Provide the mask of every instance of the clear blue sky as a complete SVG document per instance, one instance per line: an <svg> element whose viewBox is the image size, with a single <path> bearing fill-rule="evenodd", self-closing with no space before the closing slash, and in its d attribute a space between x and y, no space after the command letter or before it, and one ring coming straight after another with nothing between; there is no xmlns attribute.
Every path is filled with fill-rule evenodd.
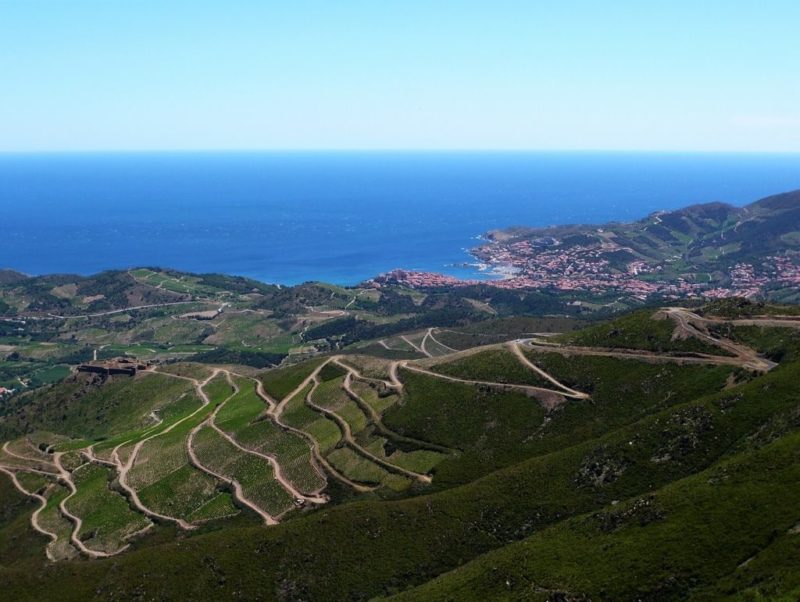
<svg viewBox="0 0 800 602"><path fill-rule="evenodd" d="M800 151L800 3L796 0L324 0L216 0L0 0L0 150L179 149L602 149Z"/></svg>

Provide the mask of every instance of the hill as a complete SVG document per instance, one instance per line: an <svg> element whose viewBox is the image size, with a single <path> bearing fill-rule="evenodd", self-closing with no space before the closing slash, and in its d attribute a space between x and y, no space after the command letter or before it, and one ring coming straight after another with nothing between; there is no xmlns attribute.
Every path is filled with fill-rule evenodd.
<svg viewBox="0 0 800 602"><path fill-rule="evenodd" d="M504 287L545 289L555 293L593 292L596 296L613 292L624 297L645 300L699 296L714 298L732 296L763 297L779 300L796 300L800 276L800 190L766 198L743 207L736 207L718 202L695 205L674 211L661 211L635 222L529 228L519 227L487 233L489 243L474 249L473 253L479 260L513 275Z"/></svg>
<svg viewBox="0 0 800 602"><path fill-rule="evenodd" d="M402 287L376 288L347 288L311 282L291 287L268 285L243 278L211 274L200 275L153 268L142 268L124 271L112 271L88 277L66 275L10 278L0 283L0 356L6 360L0 366L0 386L22 391L62 379L68 366L126 355L149 360L190 360L213 364L235 363L260 368L300 361L316 354L337 350L365 341L382 340L410 330L438 326L462 326L525 313L541 317L536 328L547 329L550 323L569 328L568 317L593 313L535 293L513 296L487 289L441 290L423 293Z"/></svg>
<svg viewBox="0 0 800 602"><path fill-rule="evenodd" d="M787 308L730 303L702 309L654 308L556 337L533 331L524 319L508 319L485 325L405 331L352 349L265 371L225 364L157 363L131 377L78 374L44 388L13 397L0 421L3 443L0 455L0 573L9 596L21 600L58 594L63 599L125 599L228 598L291 600L361 600L398 594L407 599L709 599L732 593L791 598L798 592L795 497L800 493L797 380L800 375L800 324Z"/></svg>

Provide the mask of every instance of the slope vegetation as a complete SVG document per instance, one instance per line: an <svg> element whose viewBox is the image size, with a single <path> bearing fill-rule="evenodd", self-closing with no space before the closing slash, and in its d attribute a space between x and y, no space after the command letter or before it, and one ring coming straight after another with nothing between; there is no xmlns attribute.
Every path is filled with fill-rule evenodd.
<svg viewBox="0 0 800 602"><path fill-rule="evenodd" d="M557 339L523 335L459 351L438 340L434 331L408 333L409 344L422 350L416 359L337 354L254 376L229 365L209 369L158 369L124 381L77 386L66 381L37 398L38 410L6 422L11 435L0 452L3 491L12 492L0 506L0 577L8 584L7 594L23 600L33 591L69 599L227 597L303 600L360 600L399 594L407 599L712 599L725 591L791 598L797 590L800 407L795 383L800 379L793 337L742 335L738 328L793 328L775 325L774 316L747 315L747 321L678 309L635 315L602 328L633 333L623 345L600 344L598 328ZM53 419L49 399L74 399L61 407L63 429ZM7 544L22 533L38 555ZM119 399L118 392L130 390L137 400ZM76 562L77 555L96 558L92 563Z"/></svg>

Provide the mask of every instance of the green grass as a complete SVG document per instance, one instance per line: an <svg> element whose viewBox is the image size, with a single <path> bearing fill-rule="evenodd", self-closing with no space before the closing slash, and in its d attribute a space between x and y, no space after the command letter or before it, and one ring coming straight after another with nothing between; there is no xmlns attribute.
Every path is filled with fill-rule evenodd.
<svg viewBox="0 0 800 602"><path fill-rule="evenodd" d="M30 515L40 505L37 501L19 492L5 473L0 473L0 575L9 570L16 570L28 573L38 569L44 562L44 547L50 539L35 532L30 526ZM10 599L16 599L5 590L2 595ZM8 582L2 578L3 589L7 590Z"/></svg>
<svg viewBox="0 0 800 602"><path fill-rule="evenodd" d="M236 514L240 511L235 507L231 494L220 490L217 495L208 500L201 506L188 515L188 520L196 523L223 518Z"/></svg>
<svg viewBox="0 0 800 602"><path fill-rule="evenodd" d="M23 487L28 491L36 494L42 490L51 482L49 478L41 474L25 472L17 472L17 478Z"/></svg>
<svg viewBox="0 0 800 602"><path fill-rule="evenodd" d="M654 364L633 360L591 356L574 356L566 357L556 353L541 353L530 351L526 353L534 363L567 385L591 395L591 402L569 401L554 414L544 430L535 453L544 453L600 435L640 419L652 413L723 389L732 373L741 383L750 378L749 374L724 366Z"/></svg>
<svg viewBox="0 0 800 602"><path fill-rule="evenodd" d="M767 358L777 362L793 361L800 358L800 329L756 326L746 326L727 324L712 325L712 331L717 334L726 337L750 347L756 350Z"/></svg>
<svg viewBox="0 0 800 602"><path fill-rule="evenodd" d="M60 365L53 365L44 367L33 372L29 376L30 380L29 387L39 387L43 385L59 382L70 375L71 371L68 366Z"/></svg>
<svg viewBox="0 0 800 602"><path fill-rule="evenodd" d="M192 276L174 276L165 272L158 272L143 268L129 272L138 280L150 285L162 288L165 290L182 293L211 295L220 291L214 288L200 284L199 278Z"/></svg>
<svg viewBox="0 0 800 602"><path fill-rule="evenodd" d="M195 438L195 451L201 463L213 471L240 483L245 497L260 508L273 516L278 516L292 508L292 498L275 479L270 464L264 459L241 452L210 427L206 426L198 431Z"/></svg>
<svg viewBox="0 0 800 602"><path fill-rule="evenodd" d="M283 422L297 429L305 431L318 442L321 452L325 453L337 445L341 438L341 432L336 423L316 412L306 405L304 401L306 393L310 390L310 386L291 399L285 408L282 418Z"/></svg>
<svg viewBox="0 0 800 602"><path fill-rule="evenodd" d="M336 410L336 414L339 416L350 426L352 433L356 434L366 429L369 423L367 417L357 404L350 399L346 399L340 408Z"/></svg>
<svg viewBox="0 0 800 602"><path fill-rule="evenodd" d="M161 423L154 423L147 427L132 431L128 431L114 437L102 441L96 444L95 449L101 456L103 451L110 450L122 443L128 442L132 445L145 438L165 431L175 423L189 416L199 409L203 402L192 393L183 395L174 402L159 410L156 415L161 419Z"/></svg>
<svg viewBox="0 0 800 602"><path fill-rule="evenodd" d="M190 431L204 420L213 409L214 405L210 404L169 432L158 436L144 443L128 476L128 483L137 490L143 503L159 513L186 519L218 494L216 480L191 466L186 449L186 441ZM232 508L223 509L221 516L231 514L236 510ZM221 387L217 394L225 393Z"/></svg>
<svg viewBox="0 0 800 602"><path fill-rule="evenodd" d="M299 436L281 429L269 420L255 420L264 412L265 403L256 395L253 382L246 379L237 379L240 389L238 394L229 400L217 414L216 422L217 426L234 437L244 447L256 451L275 455L287 478L302 491L314 491L324 486L324 481L318 474L311 464L311 452L307 443Z"/></svg>
<svg viewBox="0 0 800 602"><path fill-rule="evenodd" d="M281 400L292 391L316 369L323 359L315 359L298 364L293 366L271 370L263 373L259 376L268 394L277 400Z"/></svg>
<svg viewBox="0 0 800 602"><path fill-rule="evenodd" d="M26 454L31 458L28 459L19 458L6 453L4 449L0 449L0 462L9 467L16 468L39 470L48 470L53 471L52 467L42 460L34 458L32 454Z"/></svg>
<svg viewBox="0 0 800 602"><path fill-rule="evenodd" d="M109 484L112 474L109 468L92 464L88 464L73 471L73 479L78 492L64 504L68 510L82 519L83 523L78 536L92 550L114 552L125 545L125 537L145 527L149 521L142 515L131 510L125 498L118 493L110 489Z"/></svg>
<svg viewBox="0 0 800 602"><path fill-rule="evenodd" d="M211 369L208 367L201 364L191 363L174 363L172 364L165 364L158 367L159 371L197 379L202 381L211 374Z"/></svg>
<svg viewBox="0 0 800 602"><path fill-rule="evenodd" d="M217 414L216 423L219 427L227 432L236 432L245 428L254 420L266 410L265 402L256 394L253 381L239 378L235 381L239 387L239 392L227 402Z"/></svg>
<svg viewBox="0 0 800 602"><path fill-rule="evenodd" d="M138 491L139 497L145 505L162 514L188 520L209 520L229 516L237 512L230 495L220 496L216 481L190 465L186 464Z"/></svg>
<svg viewBox="0 0 800 602"><path fill-rule="evenodd" d="M703 353L715 355L731 355L717 346L693 337L672 339L677 323L669 318L655 319L653 308L634 312L608 322L589 327L578 331L557 337L558 342L582 346L630 349L638 349L662 353Z"/></svg>
<svg viewBox="0 0 800 602"><path fill-rule="evenodd" d="M209 398L212 405L217 405L224 402L227 399L234 393L234 389L224 376L220 374L207 383L203 388L204 391Z"/></svg>
<svg viewBox="0 0 800 602"><path fill-rule="evenodd" d="M363 445L366 450L394 465L407 470L421 474L426 474L431 472L437 464L439 464L447 456L438 452L427 450L418 450L404 451L399 449L390 441L382 437L373 437Z"/></svg>
<svg viewBox="0 0 800 602"><path fill-rule="evenodd" d="M395 394L380 395L378 390L369 384L362 381L354 380L351 383L351 387L356 394L369 406L373 408L377 413L381 414L399 401L399 396Z"/></svg>
<svg viewBox="0 0 800 602"><path fill-rule="evenodd" d="M518 316L507 318L495 318L471 324L461 328L435 330L434 335L437 340L454 349L467 349L483 345L494 344L511 340L537 333L551 332L560 333L569 332L583 324L579 321L573 318L555 316L542 318Z"/></svg>
<svg viewBox="0 0 800 602"><path fill-rule="evenodd" d="M384 424L400 434L462 450L458 456L445 459L438 465L435 486L463 482L534 455L544 454L599 436L642 418L653 412L723 388L731 371L727 367L658 365L630 360L587 356L566 358L557 354L530 354L531 360L567 384L592 395L590 401L571 400L549 414L534 400L520 393L495 391L480 387L449 382L401 369L401 378L406 385L405 403L393 406L384 413Z"/></svg>
<svg viewBox="0 0 800 602"><path fill-rule="evenodd" d="M0 425L0 432L25 432L35 425L36 429L51 431L79 439L95 439L105 435L146 427L153 423L149 412L162 408L175 401L192 389L191 383L157 374L148 374L137 378L117 377L102 386L87 387L76 382L67 382L35 391L28 396L19 396L20 411L6 418L4 424Z"/></svg>
<svg viewBox="0 0 800 602"><path fill-rule="evenodd" d="M361 501L319 511L272 529L240 528L219 531L185 541L165 543L116 558L113 582L106 579L109 563L88 563L79 567L52 567L38 593L68 590L73 598L92 598L99 582L106 584L102 594L125 598L135 591L154 598L234 594L250 598L289 587L314 600L369 599L423 583L486 553L525 539L573 517L604 510L614 500L635 499L709 467L761 429L771 419L797 408L796 383L800 377L799 365L792 365L706 398L661 410L606 435L504 468L468 484L436 493L389 502ZM10 595L20 594L34 582L29 573L0 568ZM597 473L593 467L615 466L620 458L626 461L625 468L616 478L594 485L583 477ZM763 499L741 498L740 511L758 515ZM652 462L670 449L683 450L669 461ZM253 557L270 559L254 570ZM760 468L768 481L769 464ZM153 578L143 583L141 573L146 572ZM739 497L727 490L734 506ZM705 579L720 579L725 575L705 575ZM225 583L219 584L220 571L226 575Z"/></svg>
<svg viewBox="0 0 800 602"><path fill-rule="evenodd" d="M323 382L340 378L346 375L346 370L331 362L330 362L321 369L319 373L319 380Z"/></svg>
<svg viewBox="0 0 800 602"><path fill-rule="evenodd" d="M352 480L358 482L371 485L383 485L392 475L380 466L358 454L349 448L345 447L341 447L330 453L327 458L329 462L343 474ZM410 484L407 480L406 487Z"/></svg>
<svg viewBox="0 0 800 602"><path fill-rule="evenodd" d="M385 380L389 380L389 374L390 362L378 357L357 354L345 357L342 362L357 369L365 377Z"/></svg>
<svg viewBox="0 0 800 602"><path fill-rule="evenodd" d="M316 491L324 486L325 482L313 467L311 463L311 453L308 443L297 435L279 428L269 420L261 420L233 433L238 442L244 447L263 453L273 454L277 459L286 477L299 489L306 492Z"/></svg>
<svg viewBox="0 0 800 602"><path fill-rule="evenodd" d="M549 388L553 388L552 384L532 370L522 364L514 354L506 349L489 349L444 363L434 365L431 370L441 374L452 376L469 380L479 380L503 383L523 384Z"/></svg>
<svg viewBox="0 0 800 602"><path fill-rule="evenodd" d="M368 422L367 418L355 402L352 401L341 388L343 379L335 376L332 380L328 380L320 384L312 394L312 400L318 406L335 413L350 425L351 430L355 434L363 430L367 427Z"/></svg>
<svg viewBox="0 0 800 602"><path fill-rule="evenodd" d="M800 490L800 434L792 434L759 451L742 454L707 470L669 485L653 494L638 497L589 515L574 518L479 559L397 599L434 601L438 600L520 598L547 601L556 591L577 599L687 599L699 583L714 583L718 578L734 574L743 562L760 554L780 534L784 534L797 523L795 503Z"/></svg>
<svg viewBox="0 0 800 602"><path fill-rule="evenodd" d="M440 464L437 479L438 483L466 481L523 458L520 447L523 442L534 436L545 418L545 412L536 401L519 392L500 392L459 383L450 382L402 369L399 376L405 384L405 401L388 409L383 418L387 427L402 435L462 450L458 458L450 458Z"/></svg>
<svg viewBox="0 0 800 602"><path fill-rule="evenodd" d="M72 558L78 555L77 549L70 544L70 537L73 527L72 523L63 516L58 506L63 499L69 494L69 490L64 486L53 482L46 490L45 495L47 502L45 509L40 513L39 518L40 525L48 531L56 534L58 538L56 542L47 544L51 553L58 559Z"/></svg>

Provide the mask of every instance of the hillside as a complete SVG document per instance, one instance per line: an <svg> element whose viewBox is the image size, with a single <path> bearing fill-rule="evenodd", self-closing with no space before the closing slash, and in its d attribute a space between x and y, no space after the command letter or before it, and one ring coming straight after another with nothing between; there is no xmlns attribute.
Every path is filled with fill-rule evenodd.
<svg viewBox="0 0 800 602"><path fill-rule="evenodd" d="M596 295L616 293L624 298L648 300L697 296L711 298L734 296L757 297L795 301L800 283L800 190L768 197L740 208L717 202L689 206L679 210L657 212L636 222L530 228L520 227L490 232L487 237L490 242L472 251L479 260L513 275L504 287L545 289L555 294L592 292Z"/></svg>
<svg viewBox="0 0 800 602"><path fill-rule="evenodd" d="M212 364L233 363L259 368L300 361L311 356L421 328L460 326L527 313L542 319L530 321L533 329L543 329L554 323L569 329L569 316L596 314L537 293L518 295L483 288L423 293L402 287L383 288L347 288L321 283L307 283L291 287L268 285L243 278L211 274L200 275L152 268L107 272L88 277L74 276L8 277L0 282L0 358L0 386L21 391L63 379L69 366L126 355L146 360L190 360Z"/></svg>
<svg viewBox="0 0 800 602"><path fill-rule="evenodd" d="M61 380L72 365L126 355L142 359L240 364L258 368L294 363L318 354L357 348L392 359L411 358L420 351L402 341L392 350L385 341L407 332L441 327L441 338L490 342L492 337L465 333L481 324L524 317L540 319L526 331L570 330L585 321L604 318L633 309L655 305L704 302L733 297L780 302L800 301L800 191L772 196L740 208L718 202L691 206L676 211L655 213L638 222L511 229L489 233L490 242L474 250L475 256L507 277L480 282L398 270L351 288L313 282L285 288L240 277L215 274L193 274L155 267L103 272L92 276L56 275L30 277L11 270L0 271L0 354L6 360L0 368L0 387L20 391ZM454 327L462 332L457 337L445 331Z"/></svg>
<svg viewBox="0 0 800 602"><path fill-rule="evenodd" d="M359 600L399 595L407 599L709 599L738 592L791 599L799 592L796 496L800 493L797 380L800 375L800 323L786 307L728 303L707 306L701 311L670 307L642 311L559 336L519 318L448 327L412 329L276 369L262 371L232 364L156 363L131 377L78 374L44 388L11 398L1 419L0 575L13 599L228 598L291 600Z"/></svg>

